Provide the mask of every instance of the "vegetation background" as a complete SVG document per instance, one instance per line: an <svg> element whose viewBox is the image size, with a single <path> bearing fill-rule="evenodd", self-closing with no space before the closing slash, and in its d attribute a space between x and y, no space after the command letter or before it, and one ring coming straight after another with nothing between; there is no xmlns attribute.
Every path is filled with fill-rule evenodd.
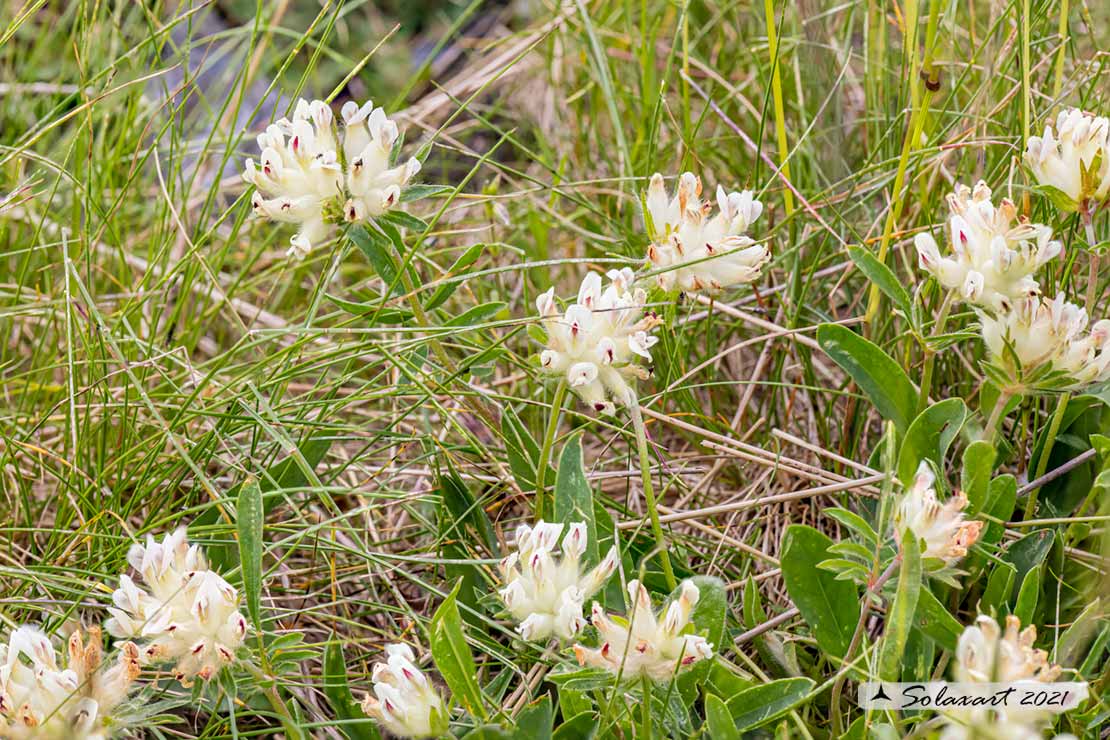
<svg viewBox="0 0 1110 740"><path fill-rule="evenodd" d="M646 244L638 202L650 174L694 170L709 187L754 188L767 209L752 231L775 255L759 284L665 306L653 379L639 385L647 414L652 472L679 572L721 577L730 599L720 654L722 693L790 676L812 679L790 712L757 732L828 738L833 713L847 724L862 715L847 699L829 700L829 680L837 671L794 608L779 567L786 527L805 523L839 540L851 534L824 511L834 505L865 511L879 489L868 477L883 430L878 412L818 346L814 327L827 321L860 328L870 287L846 249L889 250L886 262L911 294L922 286L911 237L944 221L948 191L981 178L1057 231L1067 251L1046 275L1046 291L1086 292L1082 229L1033 192L1019 162L1024 140L1064 103L1110 113L1110 5L1082 0L672 2L668 0L405 2L42 2L5 2L0 25L0 622L61 628L75 619L100 620L134 539L186 524L237 584L235 502L244 482L257 478L265 494L263 633L251 638L302 731L323 737L370 731L367 722L334 723L338 676L360 697L385 641L424 643L428 619L455 583L492 718L508 725L568 656L519 644L492 597L493 564L533 506L537 454L551 423L554 386L536 371L533 299L550 286L569 297L588 268L642 267ZM407 207L432 227L410 256L420 301L438 296L431 331L414 324L403 295L387 295L381 270L345 235L298 263L284 255L291 229L254 221L240 173L259 129L302 97L381 103L406 131L405 150L428 153L420 181L458 189ZM629 415L601 417L569 401L553 438L554 460L578 443L597 505L622 534L630 577L642 566L654 591L666 594L652 551ZM1069 522L1075 491L1089 491L1102 462L1093 459L1040 494L1046 539L1036 620L1048 649L1106 587L1098 524ZM258 698L259 677L240 674L197 700L166 684L148 706L160 736L214 738L273 734L281 724ZM981 345L972 338L936 352L932 398L963 398L974 413L982 404ZM1013 416L1002 468L1024 484L1056 401L1044 397ZM867 333L918 381L926 355L914 325L885 301ZM1097 637L1077 658L1090 668L1096 700L1060 721L1060 730L1095 738L1104 720L1106 618L1096 610ZM1048 470L1090 447L1087 433L1110 425L1105 391L1076 406ZM985 572L941 597L961 624L970 623L989 579ZM949 486L960 486L960 453L983 424L973 413L950 455ZM603 732L617 732L639 709L620 692L604 717ZM985 564L1031 530L1018 513ZM926 326L941 302L934 285L918 297ZM944 676L949 659L937 649L926 672ZM468 397L497 412L492 426L473 412ZM429 344L439 340L454 366L443 366ZM809 489L841 482L843 490L818 496ZM975 317L955 312L949 326L967 327ZM882 632L881 609L869 625L869 640ZM1110 314L1103 273L1099 317ZM1099 219L1098 239L1110 239L1110 218ZM779 615L772 631L747 632Z"/></svg>

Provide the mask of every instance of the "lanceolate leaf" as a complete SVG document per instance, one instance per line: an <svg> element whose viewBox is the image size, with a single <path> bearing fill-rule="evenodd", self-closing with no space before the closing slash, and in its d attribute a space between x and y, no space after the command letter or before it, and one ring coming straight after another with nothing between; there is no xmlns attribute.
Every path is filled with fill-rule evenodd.
<svg viewBox="0 0 1110 740"><path fill-rule="evenodd" d="M462 622L456 600L460 583L452 591L436 611L430 623L430 641L432 657L438 670L454 696L470 713L482 719L487 717L482 694L477 681L477 673L472 653L465 639Z"/></svg>
<svg viewBox="0 0 1110 740"><path fill-rule="evenodd" d="M892 420L899 432L904 433L908 428L915 415L917 404L917 390L899 364L871 342L847 328L836 324L823 324L818 328L817 339L824 352L850 376L875 406L884 419Z"/></svg>
<svg viewBox="0 0 1110 740"><path fill-rule="evenodd" d="M833 541L819 531L805 525L792 525L787 528L783 541L781 556L781 568L788 593L822 648L837 657L844 657L859 619L860 607L858 587L848 581L838 580L832 573L818 568L817 564L829 558L828 550Z"/></svg>
<svg viewBox="0 0 1110 740"><path fill-rule="evenodd" d="M737 732L747 732L771 721L806 699L814 684L810 678L785 678L745 690L730 699L727 704Z"/></svg>
<svg viewBox="0 0 1110 740"><path fill-rule="evenodd" d="M262 581L262 560L264 515L261 489L257 481L251 480L242 487L237 502L237 521L240 561L247 607L256 631L262 633L260 600Z"/></svg>
<svg viewBox="0 0 1110 740"><path fill-rule="evenodd" d="M850 257L858 269L889 298L908 320L914 321L913 304L909 294L890 268L881 262L868 250L856 246L852 246L847 248Z"/></svg>
<svg viewBox="0 0 1110 740"><path fill-rule="evenodd" d="M585 562L589 565L597 564L600 558L596 524L594 518L593 494L585 475L580 436L576 434L567 441L560 457L555 486L555 520L565 524L585 522L588 538Z"/></svg>
<svg viewBox="0 0 1110 740"><path fill-rule="evenodd" d="M919 593L922 587L922 569L919 545L915 537L905 535L902 539L902 561L899 572L896 593L887 616L880 658L879 670L882 680L897 681L900 677L900 670L903 654L915 616Z"/></svg>

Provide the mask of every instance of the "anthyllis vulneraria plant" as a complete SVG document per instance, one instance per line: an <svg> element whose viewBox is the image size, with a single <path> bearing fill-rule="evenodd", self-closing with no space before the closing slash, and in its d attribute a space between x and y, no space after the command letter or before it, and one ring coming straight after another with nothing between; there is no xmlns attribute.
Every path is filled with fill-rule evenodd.
<svg viewBox="0 0 1110 740"><path fill-rule="evenodd" d="M1061 210L1071 212L1078 211L1089 214L1110 197L1110 119L1088 113L1076 108L1070 108L1060 111L1054 122L1047 124L1041 137L1031 136L1026 143L1025 161L1041 188Z"/></svg>
<svg viewBox="0 0 1110 740"><path fill-rule="evenodd" d="M762 268L770 259L769 249L746 235L748 229L762 213L763 206L749 190L727 193L719 184L716 193L717 214L713 215L713 202L701 200L702 186L700 178L687 171L680 176L674 197L668 197L662 175L657 173L651 178L644 202L644 222L651 242L646 255L657 273L656 278L663 290L702 291L714 294L733 285L753 282L760 277Z"/></svg>
<svg viewBox="0 0 1110 740"><path fill-rule="evenodd" d="M248 159L243 179L257 188L251 200L255 213L270 220L298 224L298 232L292 237L289 254L302 259L332 232L332 224L344 221L356 224L381 215L399 203L403 189L422 167L418 159L412 158L397 166L391 166L400 134L396 123L369 102L361 106L349 101L342 108L342 146L330 105L321 100L307 101L302 99L297 102L292 120L283 118L268 127L258 138L260 163Z"/></svg>
<svg viewBox="0 0 1110 740"><path fill-rule="evenodd" d="M1087 333L1088 318L1086 309L1066 301L1062 293L1050 301L1038 296L1017 301L1011 310L996 316L984 312L980 314L982 336L1001 384L1028 389L1040 386L1075 389L1110 378L1110 320L1099 320Z"/></svg>
<svg viewBox="0 0 1110 740"><path fill-rule="evenodd" d="M645 313L646 291L634 286L635 275L630 268L607 272L610 283L603 290L601 275L590 271L582 281L576 301L561 312L557 308L553 287L538 297L536 304L545 333L545 348L540 355L540 365L545 372L560 377L581 400L598 412L613 413L617 403L626 406L635 401L631 382L648 378L650 371L638 362L652 362L650 350L659 340L649 332L661 322L653 311Z"/></svg>
<svg viewBox="0 0 1110 740"><path fill-rule="evenodd" d="M667 681L698 662L712 658L713 648L706 639L689 629L691 614L700 597L699 589L692 581L685 581L681 584L679 597L671 602L660 620L654 614L649 592L637 579L628 582L628 593L633 607L627 619L608 615L598 602L593 604L591 622L597 630L600 644L597 649L578 644L573 649L580 665L601 668L627 681L646 678L659 682Z"/></svg>
<svg viewBox="0 0 1110 740"><path fill-rule="evenodd" d="M533 527L521 525L516 532L516 549L500 562L499 569L503 586L498 592L509 612L518 624L517 630L523 639L531 641L541 640L554 636L562 640L573 639L586 624L583 614L584 601L593 596L616 570L619 556L616 546L612 547L598 565L584 574L582 559L587 549L587 526L583 521L566 525L566 534L562 536L561 557L556 558L555 552L564 528L562 524L546 523L541 520Z"/></svg>
<svg viewBox="0 0 1110 740"><path fill-rule="evenodd" d="M95 627L83 635L80 629L73 631L67 643L67 658L63 666L48 636L35 627L23 626L11 631L6 644L0 643L0 737L16 740L64 740L72 737L87 740L105 740L112 736L115 723L113 711L126 700L140 671L138 651L134 643L124 642L118 646L118 657L113 665L105 667L100 631Z"/></svg>
<svg viewBox="0 0 1110 740"><path fill-rule="evenodd" d="M948 250L943 256L932 234L926 232L916 235L914 243L918 254L920 267L933 275L942 287L956 292L964 300L996 310L1006 311L1018 300L1038 295L1041 289L1032 275L1062 252L1061 242L1053 240L1051 228L1018 216L1015 203L1004 197L997 206L993 203L991 189L981 180L973 189L959 184L947 198L950 214L946 227Z"/></svg>
<svg viewBox="0 0 1110 740"><path fill-rule="evenodd" d="M928 570L936 572L951 572L957 562L967 555L968 550L978 539L983 525L982 521L966 519L964 511L969 503L963 492L955 494L942 504L938 499L935 488L935 475L927 462L922 460L911 483L903 493L894 511L894 532L896 541L901 545L901 540L907 533L922 543L921 556Z"/></svg>
<svg viewBox="0 0 1110 740"><path fill-rule="evenodd" d="M448 718L443 701L438 691L428 678L415 664L415 655L407 644L389 644L385 646L387 658L385 663L376 663L373 667L373 693L366 696L362 703L363 711L378 722L389 732L399 737L416 738L442 737L448 730Z"/></svg>
<svg viewBox="0 0 1110 740"><path fill-rule="evenodd" d="M128 553L128 562L141 576L145 589L140 587L126 574L120 575L120 586L113 594L113 607L109 608L110 617L105 626L110 635L140 640L140 654L144 663L153 664L175 661L174 675L186 687L196 678L208 681L221 668L234 662L247 630L246 618L238 611L238 592L217 573L209 568L204 554L199 545L189 545L185 528L180 528L159 542L149 535L146 545L134 544Z"/></svg>

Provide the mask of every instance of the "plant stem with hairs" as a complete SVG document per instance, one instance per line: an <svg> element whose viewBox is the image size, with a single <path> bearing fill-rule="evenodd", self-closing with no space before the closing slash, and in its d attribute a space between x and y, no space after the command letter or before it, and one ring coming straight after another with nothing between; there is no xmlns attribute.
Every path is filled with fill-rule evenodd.
<svg viewBox="0 0 1110 740"><path fill-rule="evenodd" d="M645 427L638 399L632 391L629 406L632 417L638 449L642 486L654 536L659 550L659 555L664 576L668 586L672 590L678 585L671 565L665 537L662 529L651 478L650 463Z"/></svg>
<svg viewBox="0 0 1110 740"><path fill-rule="evenodd" d="M541 449L536 475L535 517L537 521L544 517L544 501L546 494L545 476L551 458L555 437L557 436L558 424L568 387L565 379L561 379L557 386L551 408L551 413Z"/></svg>

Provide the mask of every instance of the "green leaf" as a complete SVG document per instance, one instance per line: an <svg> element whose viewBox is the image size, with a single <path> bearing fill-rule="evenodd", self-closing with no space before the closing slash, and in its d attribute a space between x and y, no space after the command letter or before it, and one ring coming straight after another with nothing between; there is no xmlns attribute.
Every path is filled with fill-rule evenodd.
<svg viewBox="0 0 1110 740"><path fill-rule="evenodd" d="M1102 597L1096 597L1061 635L1052 661L1066 668L1075 668L1089 651L1087 649L1094 639L1104 618L1102 614Z"/></svg>
<svg viewBox="0 0 1110 740"><path fill-rule="evenodd" d="M556 521L567 525L583 521L586 525L588 539L585 556L587 565L594 565L600 561L597 531L594 515L593 494L585 475L581 443L581 435L575 434L565 444L559 460L555 488L555 498L554 513Z"/></svg>
<svg viewBox="0 0 1110 740"><path fill-rule="evenodd" d="M397 283L399 268L390 249L390 243L383 236L369 230L362 226L354 226L347 232L354 243L366 257L380 278L384 281L387 286Z"/></svg>
<svg viewBox="0 0 1110 740"><path fill-rule="evenodd" d="M296 455L290 454L261 473L257 479L262 493L307 487L308 479ZM330 436L319 435L307 438L298 445L298 452L309 469L314 469L323 459L333 442ZM234 546L215 543L206 548L210 566L219 571L230 571L236 566L238 558L238 549ZM219 508L213 505L202 512L192 524L198 527L211 527L222 521ZM245 483L241 483L228 490L222 502L229 508L234 504ZM264 511L268 512L282 497L274 496L264 499Z"/></svg>
<svg viewBox="0 0 1110 740"><path fill-rule="evenodd" d="M1016 569L1014 590L1009 600L1016 601L1018 594L1018 590L1024 582L1027 573L1042 563L1050 550L1054 540L1054 533L1050 530L1040 530L1029 534L1011 544L1002 558L1006 561L1012 563Z"/></svg>
<svg viewBox="0 0 1110 740"><path fill-rule="evenodd" d="M988 489L988 497L987 512L998 521L987 520L980 541L985 544L993 544L1000 541L1004 532L1004 526L1001 522L1009 521L1016 505L1017 489L1016 479L1010 474L995 477L990 483Z"/></svg>
<svg viewBox="0 0 1110 740"><path fill-rule="evenodd" d="M996 564L987 580L987 584L980 599L978 609L980 613L990 615L1001 615L1009 611L1009 595L1011 594L1016 573L1014 566L1004 561Z"/></svg>
<svg viewBox="0 0 1110 740"><path fill-rule="evenodd" d="M780 558L782 573L788 593L822 648L837 657L843 657L846 653L860 615L860 599L858 590L854 584L836 579L834 575L818 568L817 564L828 558L828 550L833 541L819 531L804 525L790 525L784 535Z"/></svg>
<svg viewBox="0 0 1110 740"><path fill-rule="evenodd" d="M879 674L882 680L897 681L900 677L902 660L910 630L914 623L919 594L922 589L922 568L919 542L907 530L902 537L902 559L895 596L887 616L879 664Z"/></svg>
<svg viewBox="0 0 1110 740"><path fill-rule="evenodd" d="M262 633L261 613L262 563L264 512L261 488L256 480L249 480L242 488L237 499L236 520L238 535L240 562L248 611L256 632Z"/></svg>
<svg viewBox="0 0 1110 740"><path fill-rule="evenodd" d="M740 734L735 727L735 723L725 702L714 694L708 694L705 699L705 713L710 737L714 740L740 740Z"/></svg>
<svg viewBox="0 0 1110 740"><path fill-rule="evenodd" d="M824 514L834 519L852 530L870 545L875 546L879 545L879 538L870 523L855 513L843 508L836 507L824 510Z"/></svg>
<svg viewBox="0 0 1110 740"><path fill-rule="evenodd" d="M924 583L918 595L914 626L924 634L933 640L944 649L955 650L959 638L963 631L963 626L940 602Z"/></svg>
<svg viewBox="0 0 1110 740"><path fill-rule="evenodd" d="M728 709L733 719L735 730L740 733L747 732L775 719L806 699L815 682L808 678L784 678L751 688L741 692L727 702Z"/></svg>
<svg viewBox="0 0 1110 740"><path fill-rule="evenodd" d="M426 198L436 198L454 192L455 188L441 185L419 184L413 184L403 189L399 202L404 203Z"/></svg>
<svg viewBox="0 0 1110 740"><path fill-rule="evenodd" d="M690 622L696 633L704 635L709 643L717 649L721 649L723 645L728 606L728 597L724 582L720 578L699 575L688 579L699 590L699 599L691 613ZM680 688L688 698L693 699L696 694L694 687L704 681L708 673L712 661L701 661L679 677ZM669 595L672 601L681 596L681 584Z"/></svg>
<svg viewBox="0 0 1110 740"><path fill-rule="evenodd" d="M1014 615L1018 617L1024 626L1032 623L1040 593L1042 566L1038 565L1029 570L1025 575L1022 581L1015 604Z"/></svg>
<svg viewBox="0 0 1110 740"><path fill-rule="evenodd" d="M351 740L380 740L380 735L374 725L362 712L349 687L346 664L341 643L333 633L325 649L323 672L324 683L323 690L337 718L343 720L342 724L337 723L337 727Z"/></svg>
<svg viewBox="0 0 1110 740"><path fill-rule="evenodd" d="M477 672L471 651L465 639L460 615L456 600L461 580L436 611L429 625L431 653L436 666L454 696L470 713L483 720L488 716L477 680Z"/></svg>
<svg viewBox="0 0 1110 740"><path fill-rule="evenodd" d="M501 301L491 301L472 307L463 313L451 318L443 324L445 327L474 328L485 322L485 321L505 308L507 304Z"/></svg>
<svg viewBox="0 0 1110 740"><path fill-rule="evenodd" d="M912 300L900 281L889 267L881 262L869 251L857 246L848 246L848 254L858 269L890 299L906 318L913 322L914 316Z"/></svg>
<svg viewBox="0 0 1110 740"><path fill-rule="evenodd" d="M457 277L468 269L481 255L485 248L485 244L479 243L471 246L460 255L448 270L444 278L450 278ZM461 280L448 279L438 285L425 304L425 310L431 311L445 303L461 284Z"/></svg>
<svg viewBox="0 0 1110 740"><path fill-rule="evenodd" d="M893 421L900 433L905 433L914 417L917 405L917 390L899 364L874 344L843 326L832 324L822 324L817 331L817 338L822 350L850 376L876 407L883 418Z"/></svg>
<svg viewBox="0 0 1110 740"><path fill-rule="evenodd" d="M401 210L391 210L383 214L379 218L401 228L422 234L427 231L428 225L425 221L413 215Z"/></svg>
<svg viewBox="0 0 1110 740"><path fill-rule="evenodd" d="M553 734L553 740L591 740L596 735L598 727L597 719L592 711L586 711L572 717L557 728Z"/></svg>
<svg viewBox="0 0 1110 740"><path fill-rule="evenodd" d="M989 487L995 459L995 450L992 444L984 440L976 440L967 446L962 456L961 487L968 500L967 516L971 517L982 511L988 500Z"/></svg>
<svg viewBox="0 0 1110 740"><path fill-rule="evenodd" d="M967 407L960 398L950 398L930 406L914 419L905 435L899 454L897 473L899 481L908 486L916 473L919 463L924 460L931 460L938 470L945 470L944 457L953 440L957 437L967 415Z"/></svg>
<svg viewBox="0 0 1110 740"><path fill-rule="evenodd" d="M551 697L545 694L542 698L526 706L519 714L513 736L517 740L548 740L552 737L554 716Z"/></svg>
<svg viewBox="0 0 1110 740"><path fill-rule="evenodd" d="M1055 186L1047 185L1036 185L1033 189L1051 200L1054 206L1058 209L1065 212L1075 212L1079 209L1079 204L1067 194Z"/></svg>
<svg viewBox="0 0 1110 740"><path fill-rule="evenodd" d="M536 470L541 452L538 445L511 406L506 406L501 415L501 433L506 449L509 466L520 488L526 492L531 492L535 490L537 474ZM552 479L549 468L544 478L549 481Z"/></svg>
<svg viewBox="0 0 1110 740"><path fill-rule="evenodd" d="M343 310L356 316L373 317L375 325L384 325L402 323L410 321L413 315L410 310L391 308L383 308L380 301L362 303L348 300L326 293L326 298Z"/></svg>

